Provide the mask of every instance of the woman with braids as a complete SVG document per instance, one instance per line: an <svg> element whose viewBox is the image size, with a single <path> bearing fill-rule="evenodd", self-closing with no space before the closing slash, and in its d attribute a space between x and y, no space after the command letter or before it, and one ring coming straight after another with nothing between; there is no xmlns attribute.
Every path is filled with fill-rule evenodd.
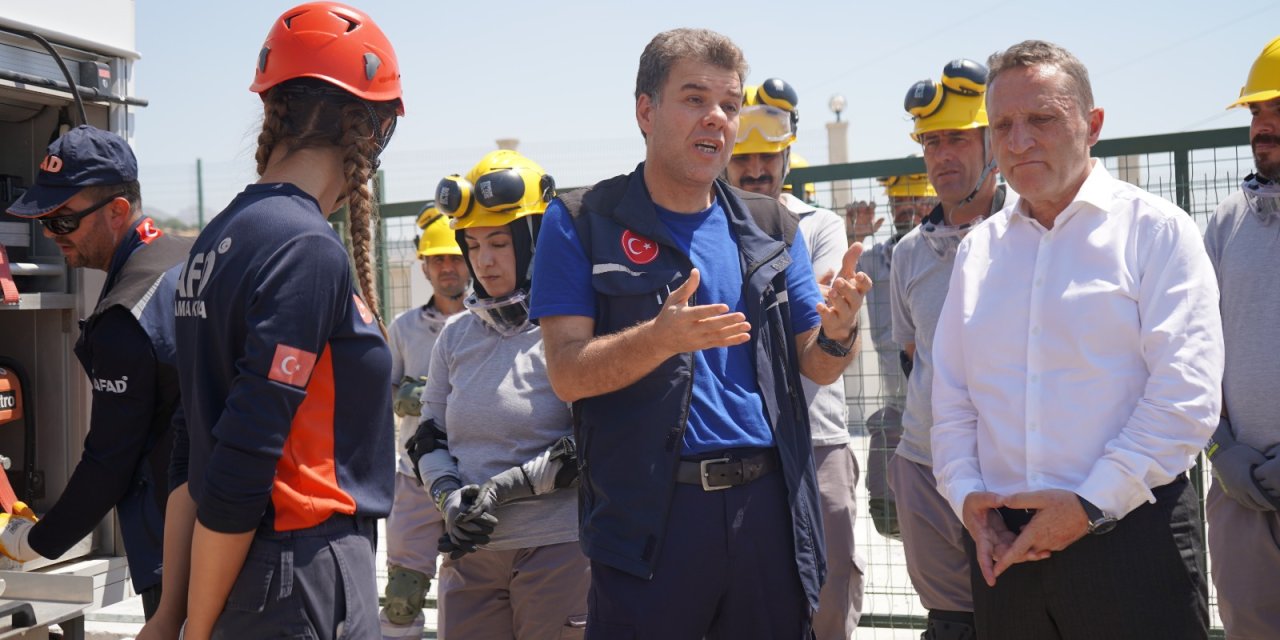
<svg viewBox="0 0 1280 640"><path fill-rule="evenodd" d="M181 274L175 306L183 420L178 421L164 553L164 587L160 610L139 637L175 638L185 619L185 638L379 638L375 576L376 519L387 516L392 502L394 441L389 393L391 360L378 317L370 243L374 212L368 183L402 109L398 65L389 41L365 13L343 5L320 1L290 9L275 22L259 55L252 89L263 97L264 116L256 159L260 181L248 187L202 231ZM351 242L359 290L353 285L346 248L326 218L345 204L350 213Z"/></svg>

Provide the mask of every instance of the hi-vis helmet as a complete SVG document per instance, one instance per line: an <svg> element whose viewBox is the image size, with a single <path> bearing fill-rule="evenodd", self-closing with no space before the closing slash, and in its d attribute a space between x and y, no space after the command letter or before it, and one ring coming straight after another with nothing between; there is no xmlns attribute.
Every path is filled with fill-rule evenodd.
<svg viewBox="0 0 1280 640"><path fill-rule="evenodd" d="M337 2L312 2L297 6L285 12L276 20L260 51L251 91L260 94L285 81L301 78L314 78L336 86L362 99L374 102L402 101L402 94L398 62L389 40L368 15L357 9ZM404 115L403 102L399 102L398 113Z"/></svg>
<svg viewBox="0 0 1280 640"><path fill-rule="evenodd" d="M760 153L777 153L790 146L796 139L796 128L798 124L797 95L793 87L781 79L769 78L760 85L747 85L744 90L744 104L739 116L739 126L733 155Z"/></svg>
<svg viewBox="0 0 1280 640"><path fill-rule="evenodd" d="M930 80L921 80L912 85L904 100L904 109L914 118L914 129L910 135L917 143L922 134L933 131L948 130L962 130L987 127L989 123L985 107L985 94L988 69L980 63L967 59L958 59L950 62L944 67L940 83L935 84Z"/></svg>
<svg viewBox="0 0 1280 640"><path fill-rule="evenodd" d="M1268 101L1280 96L1280 36L1269 42L1255 61L1250 71L1245 84L1241 89L1239 98L1227 107L1229 109L1235 107L1246 106L1250 103Z"/></svg>
<svg viewBox="0 0 1280 640"><path fill-rule="evenodd" d="M812 203L816 201L816 186L812 183L804 183L802 186L802 198L805 202ZM799 154L793 151L790 158L790 168L805 168L811 166L809 162ZM791 183L784 183L782 190L790 194L793 190Z"/></svg>
<svg viewBox="0 0 1280 640"><path fill-rule="evenodd" d="M420 258L436 255L454 255L461 256L462 252L454 232L450 229L448 221L434 206L429 206L418 216L417 225L420 231L417 254Z"/></svg>
<svg viewBox="0 0 1280 640"><path fill-rule="evenodd" d="M542 214L556 194L554 179L535 162L512 150L498 150L489 153L464 176L453 174L442 179L436 190L436 207L450 219L450 227L455 230L477 227L503 226L525 216Z"/></svg>
<svg viewBox="0 0 1280 640"><path fill-rule="evenodd" d="M926 174L909 174L897 176L881 177L876 180L885 187L886 195L892 198L917 197L936 197L936 192L929 181Z"/></svg>

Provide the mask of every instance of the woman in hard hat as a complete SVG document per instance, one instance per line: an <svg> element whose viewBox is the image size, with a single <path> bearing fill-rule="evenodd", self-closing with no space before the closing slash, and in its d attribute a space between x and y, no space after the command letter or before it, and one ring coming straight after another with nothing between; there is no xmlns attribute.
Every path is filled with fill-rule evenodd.
<svg viewBox="0 0 1280 640"><path fill-rule="evenodd" d="M264 112L256 159L260 181L248 187L200 233L180 279L175 307L185 429L179 427L172 474L179 485L169 500L161 610L139 637L173 637L185 617L185 638L345 637L372 638L379 636L375 574L376 519L387 516L392 502L394 441L390 392L391 357L379 322L372 260L373 204L368 184L402 109L398 63L388 40L367 14L341 4L320 1L291 8L275 22L259 54L252 90L262 96ZM344 205L349 209L353 262L327 218ZM360 288L352 285L352 261Z"/></svg>
<svg viewBox="0 0 1280 640"><path fill-rule="evenodd" d="M580 638L585 630L590 565L578 546L576 468L569 407L555 396L547 376L540 328L528 321L528 296L534 247L542 214L555 194L553 180L537 164L513 151L495 151L485 156L466 176L448 176L437 189L436 206L451 219L473 277L474 294L464 301L469 312L451 319L436 342L423 395L423 422L410 446L410 456L444 517L446 532L440 550L450 552L439 570L440 633L443 638Z"/></svg>

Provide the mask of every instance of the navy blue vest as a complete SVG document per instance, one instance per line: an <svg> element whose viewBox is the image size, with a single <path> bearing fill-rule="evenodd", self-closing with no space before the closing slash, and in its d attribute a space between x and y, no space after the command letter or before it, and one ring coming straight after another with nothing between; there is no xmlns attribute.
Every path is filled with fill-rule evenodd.
<svg viewBox="0 0 1280 640"><path fill-rule="evenodd" d="M92 371L92 351L95 340L109 340L110 336L95 336L96 320L105 311L117 306L129 310L151 341L156 362L156 403L150 424L136 426L148 430L147 449L132 477L130 490L116 506L134 590L141 591L159 584L161 575L164 513L168 495L168 466L173 443L172 416L179 403L179 387L176 366L173 304L179 272L188 255L192 241L162 234L145 243L138 232L154 232L149 219L145 219L121 244L114 254L100 298L92 314L84 321L75 352L86 371Z"/></svg>
<svg viewBox="0 0 1280 640"><path fill-rule="evenodd" d="M586 556L644 579L651 578L665 530L692 395L693 355L683 354L667 360L637 382L618 391L574 402L573 410L580 465L580 541ZM737 190L717 180L714 188L738 242L759 389L781 460L790 502L798 573L811 606L816 608L825 573L825 552L807 409L799 377L798 356L790 320L785 271L791 260L788 247L796 232L797 219L774 199ZM607 180L588 189L561 195L593 269L592 284L596 294L595 335L611 334L657 316L668 294L684 282L693 266L658 218L643 179L643 163L633 173ZM631 242L637 236L658 243L656 257Z"/></svg>

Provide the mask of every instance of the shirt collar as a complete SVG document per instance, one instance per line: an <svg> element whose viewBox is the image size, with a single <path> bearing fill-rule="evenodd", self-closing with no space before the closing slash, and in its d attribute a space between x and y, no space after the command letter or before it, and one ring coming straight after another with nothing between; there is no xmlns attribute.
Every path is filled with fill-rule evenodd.
<svg viewBox="0 0 1280 640"><path fill-rule="evenodd" d="M816 207L805 202L799 198L787 192L783 192L780 198L780 202L791 212L798 216L802 216L809 213L816 211Z"/></svg>
<svg viewBox="0 0 1280 640"><path fill-rule="evenodd" d="M1096 158L1091 158L1092 167L1088 176L1077 192L1073 199L1056 218L1054 223L1055 227L1071 218L1086 205L1100 211L1107 211L1111 201L1114 190L1111 184L1114 179L1101 161ZM1021 218L1027 221L1033 221L1032 217L1026 212L1026 199L1020 197L1013 210L1013 219Z"/></svg>

